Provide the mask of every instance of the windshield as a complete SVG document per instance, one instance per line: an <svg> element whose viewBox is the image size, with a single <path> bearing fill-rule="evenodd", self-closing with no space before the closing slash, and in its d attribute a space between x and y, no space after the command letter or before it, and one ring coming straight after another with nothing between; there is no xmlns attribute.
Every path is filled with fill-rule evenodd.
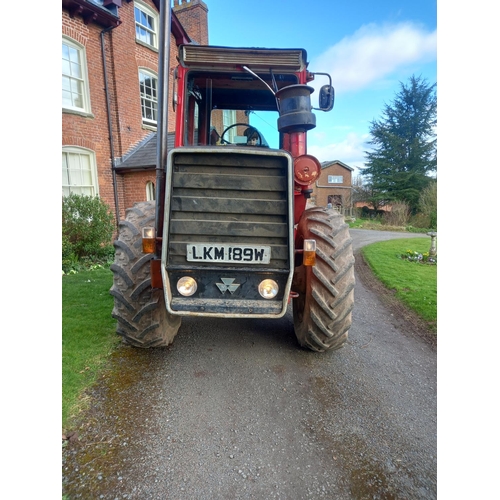
<svg viewBox="0 0 500 500"><path fill-rule="evenodd" d="M188 74L187 87L186 111L187 121L185 144L194 145L232 145L280 148L280 139L276 124L279 116L275 95L264 83L254 76L244 72L232 73L219 73L192 71ZM297 83L297 77L293 74L273 74L270 70L267 74L257 73L271 88L276 89Z"/></svg>

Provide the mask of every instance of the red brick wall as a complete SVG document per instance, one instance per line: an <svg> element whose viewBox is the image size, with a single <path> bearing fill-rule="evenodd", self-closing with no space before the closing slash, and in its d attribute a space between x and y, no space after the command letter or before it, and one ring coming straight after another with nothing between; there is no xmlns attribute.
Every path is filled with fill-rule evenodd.
<svg viewBox="0 0 500 500"><path fill-rule="evenodd" d="M156 174L154 170L149 171L133 172L127 174L124 177L125 181L124 183L123 194L124 204L125 208L129 208L139 201L146 201L146 185L149 180L156 186Z"/></svg>
<svg viewBox="0 0 500 500"><path fill-rule="evenodd" d="M114 157L119 159L130 151L144 138L156 129L142 124L138 72L140 67L158 74L158 52L135 41L134 2L123 2L118 11L121 24L104 35L105 42L107 71L111 110ZM62 33L85 47L89 79L91 115L85 116L64 111L62 115L62 146L68 145L84 147L95 152L100 196L115 212L115 204L106 99L100 34L104 27L91 23L86 25L80 16L71 17L63 9L62 16ZM155 181L155 171L116 175L116 181L120 218L124 217L126 208L146 199L146 181ZM174 11L190 36L199 43L208 43L207 7L201 0L192 0L175 6ZM168 125L169 132L175 130L175 114L172 109L172 81L170 78ZM176 63L177 49L173 36L170 42L170 75ZM152 9L157 10L151 0L141 0Z"/></svg>
<svg viewBox="0 0 500 500"><path fill-rule="evenodd" d="M98 172L99 194L110 206L114 207L109 138L108 132L106 102L104 90L104 80L100 41L100 33L102 27L90 24L86 26L79 17L71 19L67 13L63 11L62 16L62 34L85 47L88 70L91 115L83 116L66 112L62 112L62 145L83 147L91 150L95 153Z"/></svg>
<svg viewBox="0 0 500 500"><path fill-rule="evenodd" d="M342 195L342 205L345 207L350 207L351 203L351 190L349 189L352 185L352 172L348 169L338 163L335 163L323 169L322 168L320 176L314 186L314 190L315 202L317 206L326 206L328 202L328 195ZM343 176L343 184L328 184L328 175Z"/></svg>
<svg viewBox="0 0 500 500"><path fill-rule="evenodd" d="M205 3L201 0L174 0L173 10L182 25L192 40L201 45L208 45L208 9Z"/></svg>

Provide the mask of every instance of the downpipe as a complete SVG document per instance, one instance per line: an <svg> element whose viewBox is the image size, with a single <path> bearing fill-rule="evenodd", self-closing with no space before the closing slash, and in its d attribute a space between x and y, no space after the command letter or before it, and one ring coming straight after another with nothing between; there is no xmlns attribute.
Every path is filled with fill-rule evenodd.
<svg viewBox="0 0 500 500"><path fill-rule="evenodd" d="M107 111L108 131L110 146L111 166L115 208L116 225L118 229L120 218L118 199L117 182L115 167L115 163L114 146L112 126L111 111L110 99L108 81L106 56L104 35L116 27L117 26L111 26L101 31L100 35L101 41L101 48L103 64L104 87L105 93Z"/></svg>

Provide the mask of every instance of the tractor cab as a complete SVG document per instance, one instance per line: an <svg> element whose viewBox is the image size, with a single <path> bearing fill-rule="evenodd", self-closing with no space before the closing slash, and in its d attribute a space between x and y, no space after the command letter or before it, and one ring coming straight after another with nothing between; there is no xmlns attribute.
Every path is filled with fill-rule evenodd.
<svg viewBox="0 0 500 500"><path fill-rule="evenodd" d="M283 88L306 83L306 55L303 49L278 50L266 49L238 49L229 49L221 47L190 46L180 46L180 64L176 72L174 98L177 115L176 138L176 146L198 146L219 145L264 147L277 149L285 147L284 136L278 129L280 102L277 94ZM226 57L231 52L232 58Z"/></svg>

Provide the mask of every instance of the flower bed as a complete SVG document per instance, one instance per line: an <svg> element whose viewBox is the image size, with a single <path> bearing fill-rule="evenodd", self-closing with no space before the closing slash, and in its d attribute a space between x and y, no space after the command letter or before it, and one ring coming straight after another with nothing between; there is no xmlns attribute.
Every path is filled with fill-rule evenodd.
<svg viewBox="0 0 500 500"><path fill-rule="evenodd" d="M424 264L435 265L437 264L437 256L430 256L428 252L420 253L416 251L411 250L407 250L406 252L400 255L400 258L407 260L411 262L415 262Z"/></svg>

